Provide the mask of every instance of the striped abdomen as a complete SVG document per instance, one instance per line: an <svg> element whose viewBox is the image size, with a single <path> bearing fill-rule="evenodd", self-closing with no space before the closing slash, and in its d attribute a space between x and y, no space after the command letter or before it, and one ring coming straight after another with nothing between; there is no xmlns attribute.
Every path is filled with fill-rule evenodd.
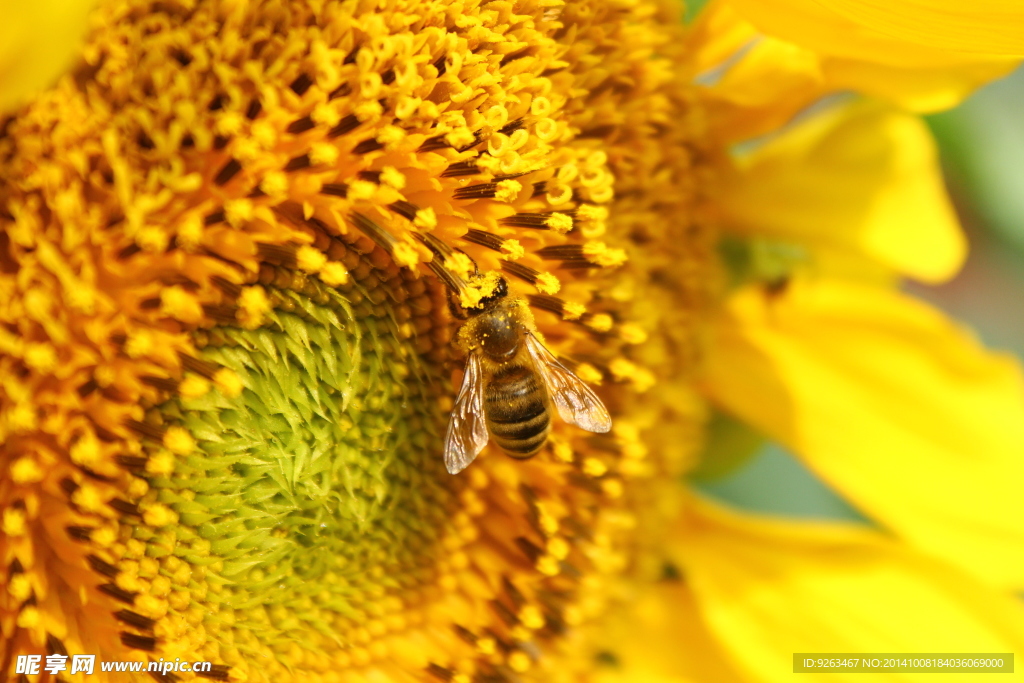
<svg viewBox="0 0 1024 683"><path fill-rule="evenodd" d="M507 364L492 375L484 393L484 410L488 429L495 443L509 455L518 458L530 457L540 450L546 441L550 425L547 390L538 374L528 365Z"/></svg>

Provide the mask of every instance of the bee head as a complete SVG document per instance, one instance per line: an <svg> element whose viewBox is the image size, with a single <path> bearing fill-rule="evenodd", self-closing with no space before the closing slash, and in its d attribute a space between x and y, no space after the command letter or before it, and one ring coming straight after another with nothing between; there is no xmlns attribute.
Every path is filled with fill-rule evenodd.
<svg viewBox="0 0 1024 683"><path fill-rule="evenodd" d="M507 281L500 275L491 274L493 281L490 285L488 294L481 296L473 306L465 306L459 293L453 290L449 290L448 297L450 311L455 318L462 320L477 316L490 310L499 302L505 299L508 295L508 288Z"/></svg>
<svg viewBox="0 0 1024 683"><path fill-rule="evenodd" d="M505 298L508 294L508 287L507 282L503 276L498 275L491 294L482 297L477 305L469 309L470 315L476 315L490 309L496 303Z"/></svg>

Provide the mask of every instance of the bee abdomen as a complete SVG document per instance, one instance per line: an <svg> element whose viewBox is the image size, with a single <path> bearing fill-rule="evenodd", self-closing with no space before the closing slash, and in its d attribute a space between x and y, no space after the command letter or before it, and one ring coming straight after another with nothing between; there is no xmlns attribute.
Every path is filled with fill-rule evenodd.
<svg viewBox="0 0 1024 683"><path fill-rule="evenodd" d="M496 444L513 457L525 458L535 454L545 443L550 426L550 417L547 409L546 392L537 375L524 367L511 367L494 376L485 398L485 411L489 430Z"/></svg>
<svg viewBox="0 0 1024 683"><path fill-rule="evenodd" d="M548 415L545 411L531 417L526 417L522 420L517 422L490 422L489 426L492 434L496 437L508 440L528 440L546 431L550 423Z"/></svg>
<svg viewBox="0 0 1024 683"><path fill-rule="evenodd" d="M522 458L532 456L542 448L546 441L550 427L550 421L546 412L524 423L514 424L491 423L491 433L496 444L510 456ZM498 428L507 429L509 433L505 435L498 432Z"/></svg>

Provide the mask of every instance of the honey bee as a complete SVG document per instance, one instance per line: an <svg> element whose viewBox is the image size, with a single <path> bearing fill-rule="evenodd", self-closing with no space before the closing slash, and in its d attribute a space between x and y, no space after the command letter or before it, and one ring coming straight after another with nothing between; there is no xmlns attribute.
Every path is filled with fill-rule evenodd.
<svg viewBox="0 0 1024 683"><path fill-rule="evenodd" d="M605 406L590 388L560 362L533 334L524 303L508 296L507 282L499 277L493 294L482 299L476 308L463 309L466 319L457 336L468 356L465 376L452 413L445 440L444 457L446 468L452 475L460 472L472 462L491 438L509 456L521 459L532 457L544 446L551 428L551 408L553 404L562 420L592 432L605 433L611 429L611 418Z"/></svg>

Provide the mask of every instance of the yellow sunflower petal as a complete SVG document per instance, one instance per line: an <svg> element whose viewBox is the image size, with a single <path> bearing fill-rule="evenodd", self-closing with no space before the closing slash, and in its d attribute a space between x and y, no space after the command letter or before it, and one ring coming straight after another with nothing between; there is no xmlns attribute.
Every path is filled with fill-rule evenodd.
<svg viewBox="0 0 1024 683"><path fill-rule="evenodd" d="M740 683L745 680L736 670L728 655L700 617L692 590L685 582L677 580L663 580L649 583L635 582L622 602L623 606L608 617L606 626L598 641L604 648L597 653L596 660L604 665L597 669L594 683L682 683L686 681L714 681L718 683Z"/></svg>
<svg viewBox="0 0 1024 683"><path fill-rule="evenodd" d="M1024 616L1014 600L976 582L960 572L864 528L842 524L761 519L733 513L703 501L695 501L680 526L672 553L678 560L705 619L737 661L755 681L792 681L792 654L799 652L1011 652L1024 646ZM862 674L828 673L826 677L809 674L800 680L857 681ZM933 680L932 674L901 674L899 681Z"/></svg>
<svg viewBox="0 0 1024 683"><path fill-rule="evenodd" d="M952 106L984 82L1005 74L1019 61L994 47L989 51L961 51L928 42L919 42L911 35L883 31L873 23L854 21L813 0L726 0L740 15L766 34L794 43L820 55L823 70L835 89L852 88L869 94L891 98L903 106L922 111L929 111Z"/></svg>
<svg viewBox="0 0 1024 683"><path fill-rule="evenodd" d="M1024 381L1016 361L985 351L971 335L931 308L895 292L853 284L821 281L813 285L794 281L783 295L768 295L749 288L735 294L718 324L706 365L706 390L717 403L796 451L821 476L863 510L924 549L1003 587L1024 587L1024 499L1019 490L1024 477Z"/></svg>
<svg viewBox="0 0 1024 683"><path fill-rule="evenodd" d="M902 0L898 2L887 2L876 0L816 0L817 4L824 6L852 21L906 41L957 51L1024 56L1024 5L1018 0L982 0L966 3L959 0Z"/></svg>
<svg viewBox="0 0 1024 683"><path fill-rule="evenodd" d="M17 0L1 0L0 15L4 18L0 25L0 112L4 112L18 105L33 92L47 86L69 67L80 46L80 40L86 29L88 12L94 4L93 0L39 0L28 2Z"/></svg>
<svg viewBox="0 0 1024 683"><path fill-rule="evenodd" d="M815 117L785 133L750 155L740 168L740 172L725 182L722 205L726 221L736 230L809 245L850 251L869 257L901 273L926 281L941 281L949 278L960 268L966 253L965 241L944 190L933 141L924 124L916 117L877 106L857 104Z"/></svg>
<svg viewBox="0 0 1024 683"><path fill-rule="evenodd" d="M853 59L833 58L823 60L822 70L828 83L836 90L854 90L892 101L912 111L928 113L940 111L954 107L981 86L992 80L1004 76L1017 66L1017 61L1000 59L989 61L970 62L952 68L948 66L922 67L902 67Z"/></svg>
<svg viewBox="0 0 1024 683"><path fill-rule="evenodd" d="M711 137L728 143L749 139L777 130L802 109L808 106L827 92L819 57L809 50L788 42L760 35L755 27L740 16L726 1L711 2L703 9L693 27L692 38L693 61L702 86L699 91L708 109L707 122Z"/></svg>

